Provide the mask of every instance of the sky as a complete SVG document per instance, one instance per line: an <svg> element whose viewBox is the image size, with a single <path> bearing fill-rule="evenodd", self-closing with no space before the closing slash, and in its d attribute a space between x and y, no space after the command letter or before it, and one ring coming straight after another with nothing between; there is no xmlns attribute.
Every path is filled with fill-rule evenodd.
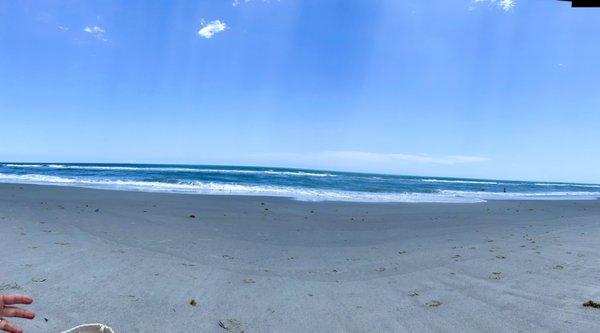
<svg viewBox="0 0 600 333"><path fill-rule="evenodd" d="M387 0L323 1L317 0L107 1L5 1L0 1L0 157L1 161L166 163L280 166L417 175L600 183L600 9L569 8L569 3L549 0Z"/></svg>

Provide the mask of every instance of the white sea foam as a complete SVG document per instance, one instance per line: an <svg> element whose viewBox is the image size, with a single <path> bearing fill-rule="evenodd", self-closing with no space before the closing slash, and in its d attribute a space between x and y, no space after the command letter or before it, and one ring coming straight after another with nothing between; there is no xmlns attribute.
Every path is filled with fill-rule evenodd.
<svg viewBox="0 0 600 333"><path fill-rule="evenodd" d="M566 191L515 193L476 191L440 190L435 193L382 193L309 188L301 187L269 185L239 184L219 182L208 182L196 181L172 183L153 181L143 181L89 178L77 176L68 177L64 176L33 174L27 174L21 175L0 173L0 182L15 183L45 184L109 189L185 193L237 195L256 195L290 197L300 200L309 201L341 201L374 202L458 202L466 203L481 202L490 199L500 200L507 199L594 199L600 197L600 191Z"/></svg>
<svg viewBox="0 0 600 333"><path fill-rule="evenodd" d="M201 169L188 168L170 167L138 167L116 166L98 166L68 165L54 164L50 164L46 167L53 169L62 169L85 170L110 171L146 171L169 172L200 172Z"/></svg>
<svg viewBox="0 0 600 333"><path fill-rule="evenodd" d="M221 173L244 174L263 174L272 175L295 176L323 177L335 177L335 175L328 173L319 173L300 171L286 171L264 170L251 170L229 169L197 169L201 172L214 173Z"/></svg>
<svg viewBox="0 0 600 333"><path fill-rule="evenodd" d="M600 198L600 192L580 191L566 191L544 192L526 192L518 193L514 192L510 193L500 192L476 191L441 190L437 192L444 195L456 196L470 198L478 198L484 200L546 200L550 199L557 200L569 199L584 200L592 200Z"/></svg>
<svg viewBox="0 0 600 333"><path fill-rule="evenodd" d="M600 185L586 184L563 183L536 183L533 185L542 186L562 187L575 187L594 188L600 188Z"/></svg>
<svg viewBox="0 0 600 333"><path fill-rule="evenodd" d="M37 164L5 164L5 166L15 168L37 168L44 167L52 169L94 170L103 171L143 171L166 172L183 172L206 173L240 174L273 175L289 176L312 177L335 177L335 175L328 173L324 173L301 171L288 171L266 170L247 170L241 169L195 168L173 167L145 167L123 166L118 166L82 165L48 164L49 165Z"/></svg>
<svg viewBox="0 0 600 333"><path fill-rule="evenodd" d="M44 167L44 165L40 164L5 164L6 167L9 167L18 168L20 167L27 168Z"/></svg>
<svg viewBox="0 0 600 333"><path fill-rule="evenodd" d="M460 202L464 203L473 202L482 202L482 199L431 193L379 193L314 189L302 187L259 185L247 185L211 182L166 183L162 182L99 179L51 176L35 174L19 175L6 174L0 173L0 182L17 183L61 185L110 189L133 190L156 192L163 192L229 195L252 195L289 197L305 201L339 201L372 202Z"/></svg>
<svg viewBox="0 0 600 333"><path fill-rule="evenodd" d="M420 181L427 182L440 183L444 183L473 184L486 184L497 185L498 183L499 182L487 181L481 181L461 180L455 180L435 179L423 179Z"/></svg>

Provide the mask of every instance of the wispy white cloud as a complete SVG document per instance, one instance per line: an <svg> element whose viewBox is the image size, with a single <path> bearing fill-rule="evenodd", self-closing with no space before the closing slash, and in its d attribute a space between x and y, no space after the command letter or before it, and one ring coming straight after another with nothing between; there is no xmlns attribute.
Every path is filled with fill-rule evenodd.
<svg viewBox="0 0 600 333"><path fill-rule="evenodd" d="M69 28L65 26L59 25L58 28L59 30L63 31L67 31L71 30Z"/></svg>
<svg viewBox="0 0 600 333"><path fill-rule="evenodd" d="M106 31L102 28L98 26L88 26L83 29L83 31L90 34L99 40L106 42L108 40L105 36Z"/></svg>
<svg viewBox="0 0 600 333"><path fill-rule="evenodd" d="M285 152L257 153L215 156L210 162L216 164L255 165L305 168L310 169L353 171L402 174L427 174L444 175L465 176L469 175L469 170L480 170L489 166L486 162L491 161L489 157L466 155L442 155L368 152L362 151L338 150L334 151L308 152Z"/></svg>
<svg viewBox="0 0 600 333"><path fill-rule="evenodd" d="M484 3L488 3L490 6L494 6L499 8L507 12L514 8L517 1L513 0L472 0L472 5L468 8L471 10L475 9L474 4Z"/></svg>
<svg viewBox="0 0 600 333"><path fill-rule="evenodd" d="M370 161L377 162L393 162L412 163L439 164L450 165L488 161L490 158L476 156L458 155L440 155L418 154L388 153L379 153L355 151L328 151L312 154L322 157L329 157L337 159Z"/></svg>
<svg viewBox="0 0 600 333"><path fill-rule="evenodd" d="M223 22L219 20L216 20L206 23L205 24L204 19L201 23L201 27L198 32L198 36L199 35L204 38L208 39L212 38L215 34L223 31L227 29L227 25Z"/></svg>
<svg viewBox="0 0 600 333"><path fill-rule="evenodd" d="M242 3L242 2L247 3L251 1L252 0L233 0L232 5L232 6L236 7Z"/></svg>
<svg viewBox="0 0 600 333"><path fill-rule="evenodd" d="M243 3L249 3L254 1L256 0L233 0L232 2L232 6L236 7ZM270 2L269 0L262 0L261 2L265 3ZM278 1L280 0L276 0Z"/></svg>
<svg viewBox="0 0 600 333"><path fill-rule="evenodd" d="M500 6L504 11L508 11L514 7L515 5L515 0L499 0L498 2L498 6Z"/></svg>
<svg viewBox="0 0 600 333"><path fill-rule="evenodd" d="M250 163L270 165L287 165L311 167L319 167L336 169L377 170L402 170L402 168L410 166L445 166L462 165L489 161L489 158L480 156L460 155L441 155L419 154L391 153L380 153L356 151L325 151L321 152L295 153L273 153L253 154L241 156L236 156L236 160L243 159L245 163Z"/></svg>

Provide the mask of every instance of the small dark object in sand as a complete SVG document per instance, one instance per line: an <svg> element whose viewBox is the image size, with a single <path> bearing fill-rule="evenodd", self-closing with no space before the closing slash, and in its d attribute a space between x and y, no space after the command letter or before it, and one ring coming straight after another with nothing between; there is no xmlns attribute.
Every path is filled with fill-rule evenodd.
<svg viewBox="0 0 600 333"><path fill-rule="evenodd" d="M190 214L189 217L190 218L194 218L197 217L193 214Z"/></svg>
<svg viewBox="0 0 600 333"><path fill-rule="evenodd" d="M265 203L263 202L261 202L261 205L265 205Z"/></svg>
<svg viewBox="0 0 600 333"><path fill-rule="evenodd" d="M47 322L48 322L48 318L44 318L44 321Z"/></svg>
<svg viewBox="0 0 600 333"><path fill-rule="evenodd" d="M224 319L219 321L219 326L225 330L231 332L243 333L245 331L242 326L241 322L235 319Z"/></svg>
<svg viewBox="0 0 600 333"><path fill-rule="evenodd" d="M96 213L100 211L101 210L97 208L97 209L94 210L95 213L96 211Z"/></svg>
<svg viewBox="0 0 600 333"><path fill-rule="evenodd" d="M193 299L191 299L191 301L189 303L190 305L195 307L197 306L197 302Z"/></svg>
<svg viewBox="0 0 600 333"><path fill-rule="evenodd" d="M595 302L591 300L590 300L587 302L583 303L583 306L586 307L590 307L600 309L600 303Z"/></svg>
<svg viewBox="0 0 600 333"><path fill-rule="evenodd" d="M442 304L441 302L436 300L432 300L432 301L426 303L427 306L432 307L437 307L441 305Z"/></svg>

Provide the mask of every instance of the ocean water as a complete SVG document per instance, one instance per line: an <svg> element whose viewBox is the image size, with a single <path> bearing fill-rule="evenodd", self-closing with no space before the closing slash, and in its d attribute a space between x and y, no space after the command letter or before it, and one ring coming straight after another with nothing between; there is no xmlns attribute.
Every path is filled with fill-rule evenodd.
<svg viewBox="0 0 600 333"><path fill-rule="evenodd" d="M406 176L279 168L260 167L176 165L120 164L19 163L0 163L0 182L73 186L108 189L199 194L257 195L289 197L300 200L315 201L401 202L480 202L490 199L593 199L600 197L600 185L587 184L536 182Z"/></svg>

